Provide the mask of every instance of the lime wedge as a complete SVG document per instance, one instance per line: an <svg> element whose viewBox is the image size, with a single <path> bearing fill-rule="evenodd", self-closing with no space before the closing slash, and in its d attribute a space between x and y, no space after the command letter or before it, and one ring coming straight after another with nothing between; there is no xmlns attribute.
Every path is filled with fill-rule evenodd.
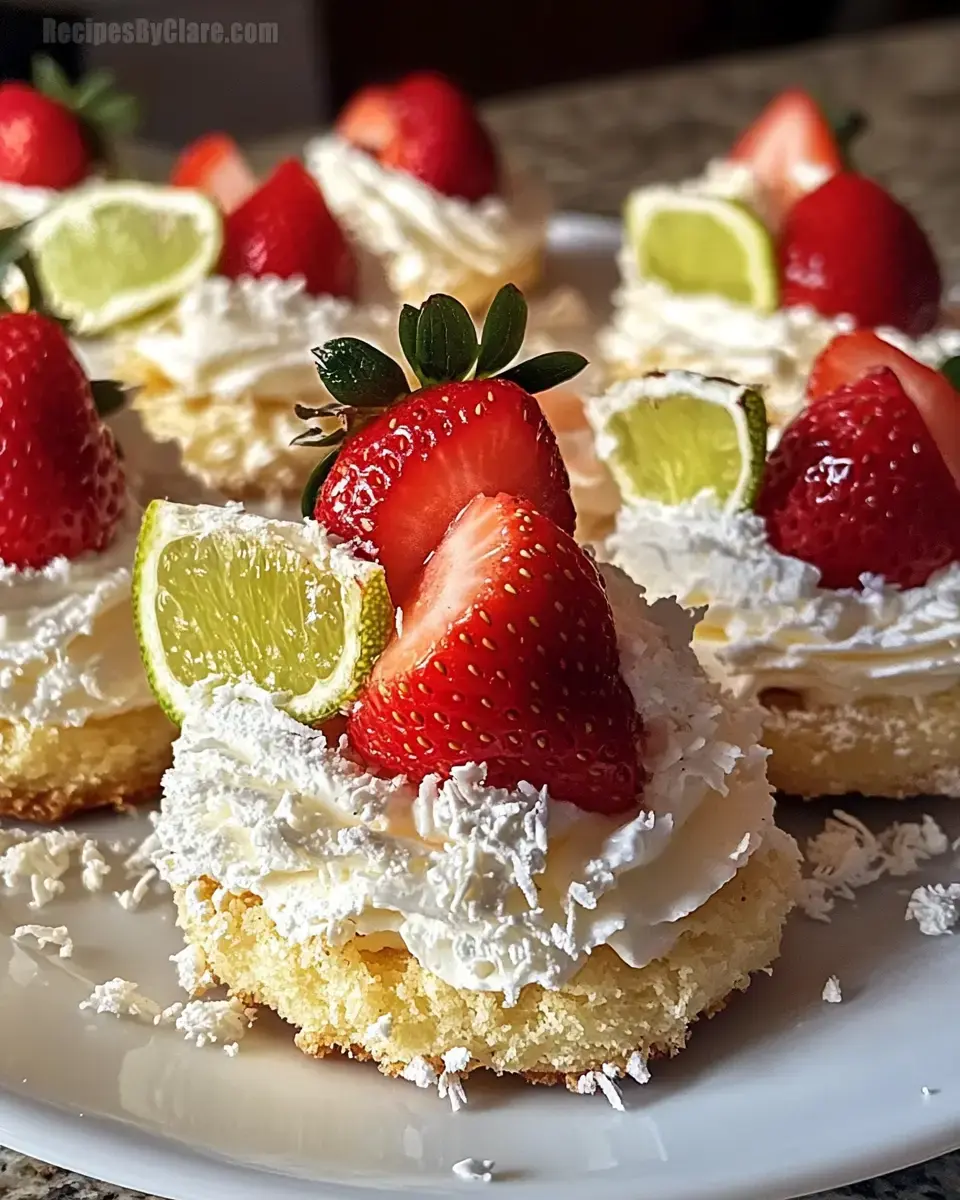
<svg viewBox="0 0 960 1200"><path fill-rule="evenodd" d="M222 236L221 216L211 201L195 190L135 183L105 183L83 187L68 195L33 224L29 237L38 275L50 308L82 334L97 333L143 314L172 299L213 270L219 255Z"/></svg>
<svg viewBox="0 0 960 1200"><path fill-rule="evenodd" d="M393 625L393 611L382 568L331 545L319 526L267 519L232 507L220 508L153 501L144 514L135 564L133 590L135 618L146 670L157 700L177 724L187 707L190 685L215 677L224 683L249 682L284 697L283 706L290 715L308 724L325 719L355 696L387 641Z"/></svg>
<svg viewBox="0 0 960 1200"><path fill-rule="evenodd" d="M766 456L767 422L764 400L759 392L729 381L678 370L644 376L616 384L603 396L591 402L587 412L596 434L598 455L606 462L626 501L651 500L673 506L706 492L712 492L725 511L735 511L752 507L760 485Z"/></svg>
<svg viewBox="0 0 960 1200"><path fill-rule="evenodd" d="M777 308L779 295L776 256L770 233L756 215L736 201L659 187L635 191L627 200L625 214L627 237L641 276L658 282L679 295L712 294L767 314Z"/></svg>

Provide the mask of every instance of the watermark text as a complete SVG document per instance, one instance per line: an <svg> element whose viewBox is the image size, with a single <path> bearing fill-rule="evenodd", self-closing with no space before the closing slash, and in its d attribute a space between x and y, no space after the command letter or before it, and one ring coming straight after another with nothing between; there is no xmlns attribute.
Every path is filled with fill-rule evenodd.
<svg viewBox="0 0 960 1200"><path fill-rule="evenodd" d="M276 45L280 39L278 22L244 22L196 21L181 17L172 17L156 20L141 18L119 21L93 20L66 21L48 17L43 19L42 37L45 44L105 45L132 44L160 47L166 45Z"/></svg>

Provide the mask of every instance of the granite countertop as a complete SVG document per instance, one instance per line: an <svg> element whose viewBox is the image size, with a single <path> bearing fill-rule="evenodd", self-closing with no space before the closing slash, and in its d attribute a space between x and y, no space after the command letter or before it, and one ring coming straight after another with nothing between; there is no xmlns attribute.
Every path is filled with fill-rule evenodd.
<svg viewBox="0 0 960 1200"><path fill-rule="evenodd" d="M857 162L911 205L931 233L951 281L960 282L960 74L960 21L899 29L877 36L742 59L712 62L591 85L578 85L502 100L487 107L490 122L504 143L518 150L552 187L559 208L615 214L628 187L639 182L677 178L697 172L708 157L721 153L773 92L789 83L800 83L835 104L860 108L870 115L872 126L862 141ZM0 1148L0 1196L5 1200L143 1200L140 1195L98 1184ZM868 1196L877 1200L943 1200L960 1195L960 1153L892 1175L822 1194L821 1200ZM256 148L255 158L264 159L300 149L299 135ZM158 163L163 155L141 150L143 162Z"/></svg>

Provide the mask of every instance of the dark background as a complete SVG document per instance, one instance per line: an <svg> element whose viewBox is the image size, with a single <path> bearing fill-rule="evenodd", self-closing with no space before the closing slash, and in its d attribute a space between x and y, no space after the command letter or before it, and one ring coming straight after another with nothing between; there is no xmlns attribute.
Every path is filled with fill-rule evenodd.
<svg viewBox="0 0 960 1200"><path fill-rule="evenodd" d="M125 87L141 93L146 111L145 137L173 144L217 124L241 136L253 137L327 120L358 85L417 67L438 66L456 77L477 99L552 84L672 64L702 57L799 43L960 13L960 0L576 0L484 0L468 5L461 0L227 0L84 0L62 9L54 3L13 4L0 0L0 78L27 78L32 54L52 51L73 77L80 73L90 55L83 46L43 46L42 18L121 18L144 12L153 16L278 18L282 37L276 47L250 47L230 60L209 50L139 48L133 53L94 56L94 64L113 67Z"/></svg>

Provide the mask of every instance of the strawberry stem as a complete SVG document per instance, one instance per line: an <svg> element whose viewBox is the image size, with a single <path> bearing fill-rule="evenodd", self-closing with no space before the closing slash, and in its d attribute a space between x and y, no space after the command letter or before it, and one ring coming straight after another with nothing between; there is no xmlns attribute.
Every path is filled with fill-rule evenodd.
<svg viewBox="0 0 960 1200"><path fill-rule="evenodd" d="M59 103L75 115L81 124L93 161L108 166L112 161L111 145L115 138L133 133L139 121L139 105L134 95L116 90L114 74L106 70L97 70L82 78L76 85L72 84L60 66L48 56L38 55L32 60L32 76L34 85L38 91Z"/></svg>

